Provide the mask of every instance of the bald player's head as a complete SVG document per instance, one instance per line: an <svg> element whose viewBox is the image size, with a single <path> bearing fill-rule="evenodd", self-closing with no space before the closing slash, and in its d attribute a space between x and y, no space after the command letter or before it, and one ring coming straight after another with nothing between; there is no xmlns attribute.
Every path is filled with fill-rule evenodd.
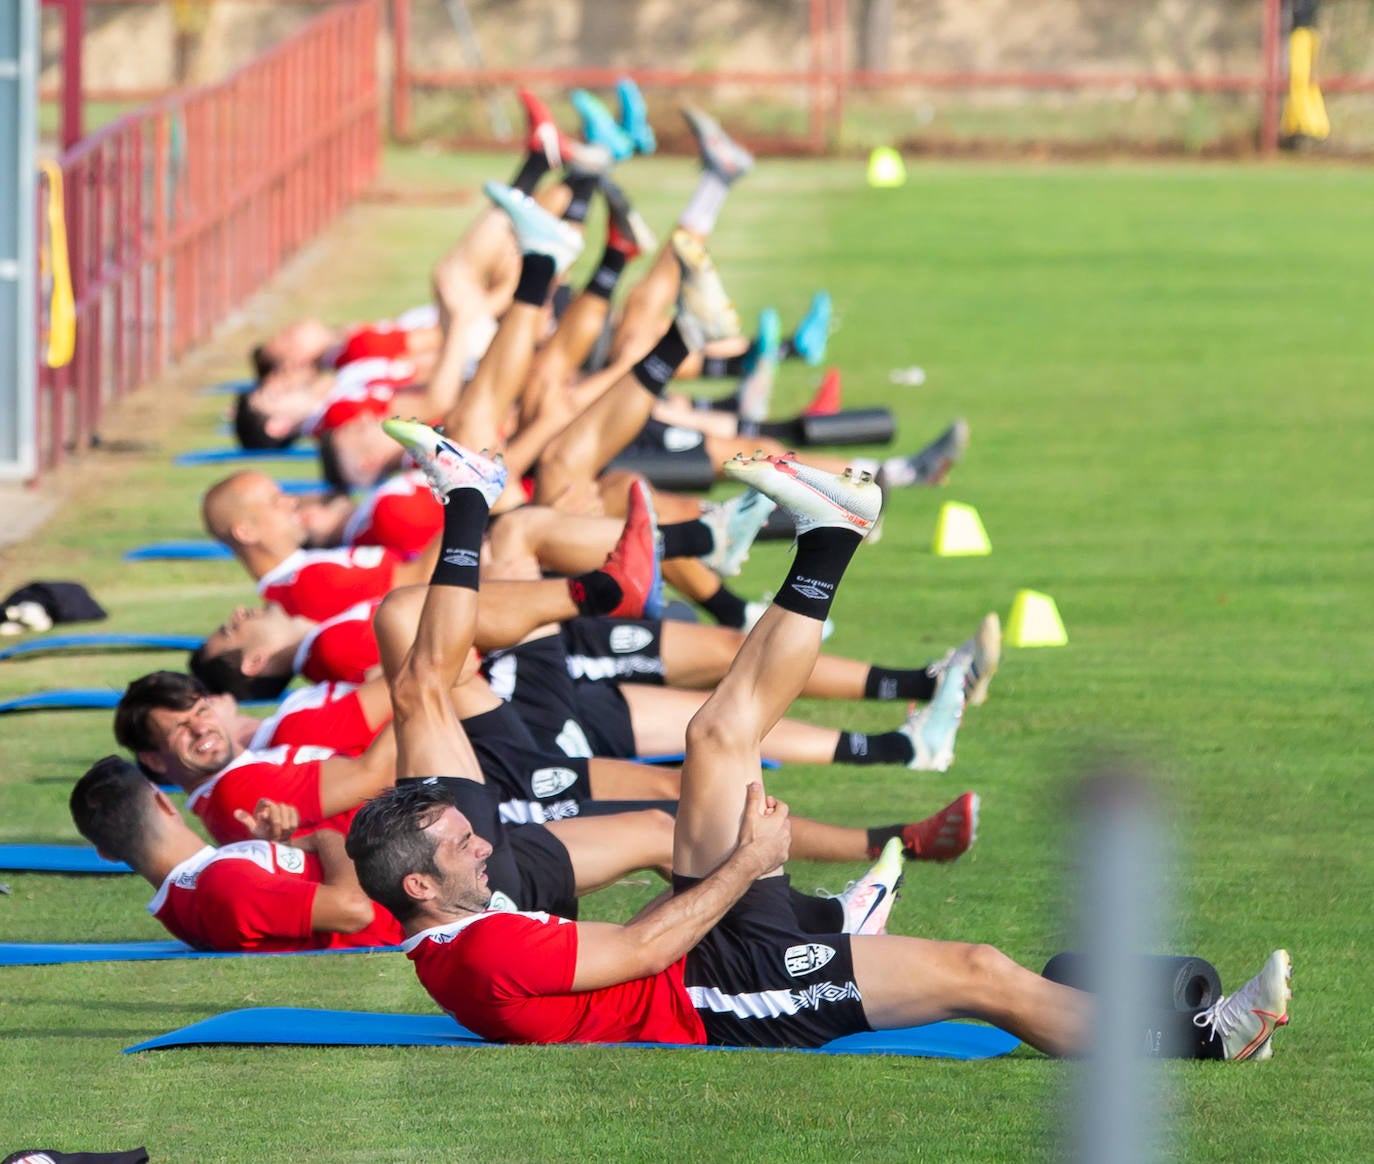
<svg viewBox="0 0 1374 1164"><path fill-rule="evenodd" d="M285 555L300 547L305 540L305 532L298 519L294 498L286 494L273 479L258 471L247 470L236 473L212 486L202 501L202 517L206 532L238 553L249 547L257 547Z"/></svg>

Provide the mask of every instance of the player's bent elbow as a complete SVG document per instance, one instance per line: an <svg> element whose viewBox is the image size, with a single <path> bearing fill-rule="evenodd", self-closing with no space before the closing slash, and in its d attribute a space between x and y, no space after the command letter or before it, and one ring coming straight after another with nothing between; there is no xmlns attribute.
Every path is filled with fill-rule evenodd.
<svg viewBox="0 0 1374 1164"><path fill-rule="evenodd" d="M370 899L359 891L330 894L324 901L318 900L312 927L317 931L349 934L358 932L370 925L375 918L375 908Z"/></svg>

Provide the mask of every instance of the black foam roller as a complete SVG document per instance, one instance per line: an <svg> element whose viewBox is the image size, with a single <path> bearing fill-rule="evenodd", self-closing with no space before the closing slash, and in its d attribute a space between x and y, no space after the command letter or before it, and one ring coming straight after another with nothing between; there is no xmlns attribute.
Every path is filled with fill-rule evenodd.
<svg viewBox="0 0 1374 1164"><path fill-rule="evenodd" d="M691 492L708 490L714 482L715 474L709 459L698 448L679 453L668 451L648 453L625 453L613 459L607 467L608 471L627 471L641 475L655 487L671 491Z"/></svg>
<svg viewBox="0 0 1374 1164"><path fill-rule="evenodd" d="M773 510L764 526L756 537L756 541L793 540L796 535L796 529L795 522L790 512L779 506Z"/></svg>
<svg viewBox="0 0 1374 1164"><path fill-rule="evenodd" d="M828 415L800 417L802 443L807 446L821 445L887 444L895 438L896 428L892 414L884 407L841 411Z"/></svg>
<svg viewBox="0 0 1374 1164"><path fill-rule="evenodd" d="M1222 993L1219 975L1211 963L1197 956L1145 955L1147 997L1144 1004L1150 1009L1171 1009L1189 1012L1210 1006L1220 998ZM1087 959L1083 954L1063 952L1051 958L1042 972L1043 978L1084 990L1087 984Z"/></svg>

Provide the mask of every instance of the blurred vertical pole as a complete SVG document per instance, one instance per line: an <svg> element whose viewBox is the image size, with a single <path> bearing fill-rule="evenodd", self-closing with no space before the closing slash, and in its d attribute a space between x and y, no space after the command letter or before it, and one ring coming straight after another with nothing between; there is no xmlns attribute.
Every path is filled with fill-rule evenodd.
<svg viewBox="0 0 1374 1164"><path fill-rule="evenodd" d="M825 102L826 98L824 72L825 67L828 0L810 0L809 6L810 58L810 122L809 126L811 152L819 155L825 151L826 121Z"/></svg>
<svg viewBox="0 0 1374 1164"><path fill-rule="evenodd" d="M1273 155L1279 147L1280 98L1283 81L1282 72L1282 0L1264 0L1262 53L1263 59L1263 83L1260 140L1261 153Z"/></svg>
<svg viewBox="0 0 1374 1164"><path fill-rule="evenodd" d="M392 16L393 62L391 118L392 138L397 141L408 141L411 130L409 59L410 17L410 0L392 0L391 9Z"/></svg>
<svg viewBox="0 0 1374 1164"><path fill-rule="evenodd" d="M64 151L69 149L84 137L82 87L82 46L84 31L84 0L64 0L62 78L62 101L61 140Z"/></svg>
<svg viewBox="0 0 1374 1164"><path fill-rule="evenodd" d="M1098 997L1090 1049L1080 1071L1077 1116L1076 1159L1083 1164L1143 1164L1156 1158L1158 1121L1156 1117L1155 1074L1143 1043L1149 1024L1143 953L1156 949L1161 913L1160 831L1154 789L1143 778L1123 770L1105 768L1089 776L1082 785L1080 815L1082 871L1080 921L1087 972L1086 987Z"/></svg>
<svg viewBox="0 0 1374 1164"><path fill-rule="evenodd" d="M35 438L37 355L37 307L36 112L38 60L38 0L0 0L0 478L27 479L36 473Z"/></svg>

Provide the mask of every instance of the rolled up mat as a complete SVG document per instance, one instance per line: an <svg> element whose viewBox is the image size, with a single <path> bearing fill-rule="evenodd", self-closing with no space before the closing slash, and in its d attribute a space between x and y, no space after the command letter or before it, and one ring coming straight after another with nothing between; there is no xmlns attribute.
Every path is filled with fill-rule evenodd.
<svg viewBox="0 0 1374 1164"><path fill-rule="evenodd" d="M11 871L95 874L123 874L131 872L130 867L122 862L111 861L101 857L95 849L87 846L46 844L0 844L0 869Z"/></svg>
<svg viewBox="0 0 1374 1164"><path fill-rule="evenodd" d="M1151 1009L1191 1011L1210 1006L1222 996L1220 977L1214 966L1204 959L1193 956L1145 955L1146 1006ZM1078 953L1062 952L1051 958L1042 972L1042 977L1076 988L1085 989L1087 982L1087 957Z"/></svg>
<svg viewBox="0 0 1374 1164"><path fill-rule="evenodd" d="M233 560L233 555L229 548L218 542L201 539L188 539L154 543L127 550L123 556L123 561L200 560Z"/></svg>
<svg viewBox="0 0 1374 1164"><path fill-rule="evenodd" d="M696 492L708 490L715 481L715 468L698 448L681 452L627 453L613 459L607 467L608 471L629 471L645 477L654 487L672 491Z"/></svg>
<svg viewBox="0 0 1374 1164"><path fill-rule="evenodd" d="M896 432L895 419L885 407L842 411L830 415L802 416L799 421L805 446L823 445L887 444L894 439Z"/></svg>

